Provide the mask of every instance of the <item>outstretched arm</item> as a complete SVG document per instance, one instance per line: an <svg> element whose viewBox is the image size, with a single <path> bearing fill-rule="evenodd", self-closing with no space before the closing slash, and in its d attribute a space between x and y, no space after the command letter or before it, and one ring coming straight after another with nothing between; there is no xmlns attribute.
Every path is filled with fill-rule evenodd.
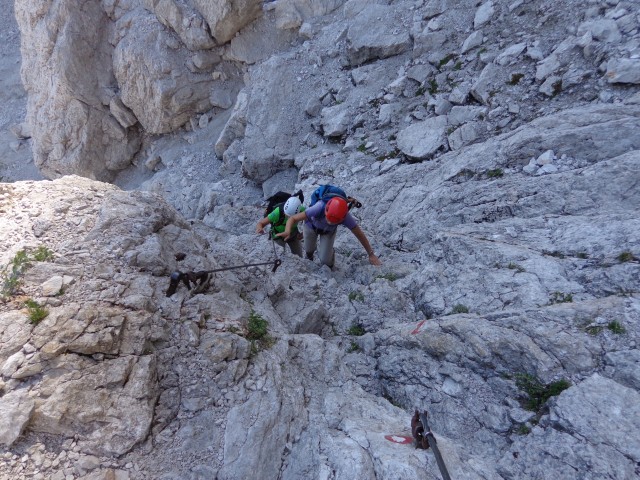
<svg viewBox="0 0 640 480"><path fill-rule="evenodd" d="M286 241L289 239L293 225L297 222L301 221L306 220L307 217L306 212L300 212L288 218L285 228L284 232L278 234L275 236L282 238Z"/></svg>
<svg viewBox="0 0 640 480"><path fill-rule="evenodd" d="M359 225L350 230L356 238L357 238L364 248L368 255L370 264L377 266L383 265L375 254L365 234Z"/></svg>
<svg viewBox="0 0 640 480"><path fill-rule="evenodd" d="M262 218L257 224L256 229L256 233L259 234L265 234L264 229L269 223L269 219L266 217Z"/></svg>

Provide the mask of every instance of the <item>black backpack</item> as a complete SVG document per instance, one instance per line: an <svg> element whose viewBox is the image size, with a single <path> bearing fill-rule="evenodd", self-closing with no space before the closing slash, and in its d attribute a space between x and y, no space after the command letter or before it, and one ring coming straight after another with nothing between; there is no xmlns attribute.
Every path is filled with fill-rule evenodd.
<svg viewBox="0 0 640 480"><path fill-rule="evenodd" d="M279 191L268 198L266 199L267 205L264 213L264 217L267 217L277 207L284 208L284 204L291 196L297 196L303 204L304 200L304 196L301 189L293 195L287 192Z"/></svg>

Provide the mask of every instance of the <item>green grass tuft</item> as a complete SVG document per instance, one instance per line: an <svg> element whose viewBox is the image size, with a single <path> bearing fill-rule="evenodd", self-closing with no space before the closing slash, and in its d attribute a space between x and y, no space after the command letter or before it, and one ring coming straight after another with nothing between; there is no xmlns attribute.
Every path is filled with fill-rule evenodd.
<svg viewBox="0 0 640 480"><path fill-rule="evenodd" d="M27 299L24 304L27 309L30 323L35 325L39 324L42 320L48 316L48 310L31 299Z"/></svg>
<svg viewBox="0 0 640 480"><path fill-rule="evenodd" d="M635 260L635 259L634 255L630 252L629 251L625 251L618 255L617 258L619 262L623 263Z"/></svg>
<svg viewBox="0 0 640 480"><path fill-rule="evenodd" d="M451 314L469 313L469 308L462 304L456 304L452 309Z"/></svg>
<svg viewBox="0 0 640 480"><path fill-rule="evenodd" d="M604 328L604 327L596 325L592 325L587 327L586 326L585 331L590 335L595 336L599 334Z"/></svg>
<svg viewBox="0 0 640 480"><path fill-rule="evenodd" d="M607 326L607 327L612 333L617 334L623 334L627 331L626 330L622 324L620 322L616 321L611 321Z"/></svg>
<svg viewBox="0 0 640 480"><path fill-rule="evenodd" d="M256 313L252 310L250 314L247 327L248 331L247 335L247 339L252 340L259 340L263 338L267 334L268 330L268 323L263 317Z"/></svg>
<svg viewBox="0 0 640 480"><path fill-rule="evenodd" d="M438 85L436 80L435 79L431 79L429 82L429 88L428 90L431 95L435 95L438 91Z"/></svg>
<svg viewBox="0 0 640 480"><path fill-rule="evenodd" d="M511 78L507 83L511 85L517 85L524 76L524 74L520 73L515 73L511 75Z"/></svg>
<svg viewBox="0 0 640 480"><path fill-rule="evenodd" d="M511 262L510 262L507 267L509 269L515 270L520 273L525 272L525 268L515 263Z"/></svg>
<svg viewBox="0 0 640 480"><path fill-rule="evenodd" d="M559 380L546 385L542 383L539 379L532 375L526 374L516 374L516 386L527 394L528 398L524 405L526 409L533 411L539 411L551 397L556 396L571 386L570 382L564 379Z"/></svg>
<svg viewBox="0 0 640 480"><path fill-rule="evenodd" d="M363 302L364 300L364 296L361 292L355 291L353 291L349 293L348 297L350 301L356 301Z"/></svg>
<svg viewBox="0 0 640 480"><path fill-rule="evenodd" d="M361 336L365 334L366 332L365 328L362 325L358 324L353 324L347 331L348 335L357 336Z"/></svg>
<svg viewBox="0 0 640 480"><path fill-rule="evenodd" d="M53 252L46 247L41 245L32 253L32 257L34 261L43 262L48 261L53 259Z"/></svg>
<svg viewBox="0 0 640 480"><path fill-rule="evenodd" d="M384 274L376 275L375 279L376 278L385 279L390 281L392 282L400 278L397 274L393 273L388 273Z"/></svg>
<svg viewBox="0 0 640 480"><path fill-rule="evenodd" d="M565 303L569 303L573 302L572 294L566 294L562 292L556 291L551 294L550 299L550 304Z"/></svg>
<svg viewBox="0 0 640 480"><path fill-rule="evenodd" d="M21 281L21 277L27 269L31 267L34 261L42 262L53 259L53 252L44 246L39 246L35 251L31 252L26 249L20 250L11 261L8 265L5 266L0 274L0 280L2 284L0 291L0 298L4 300L16 294L20 287Z"/></svg>

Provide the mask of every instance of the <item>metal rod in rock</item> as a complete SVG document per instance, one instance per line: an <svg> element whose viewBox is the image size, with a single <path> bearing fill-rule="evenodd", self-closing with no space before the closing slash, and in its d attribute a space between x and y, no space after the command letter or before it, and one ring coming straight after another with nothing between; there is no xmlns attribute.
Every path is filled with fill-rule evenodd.
<svg viewBox="0 0 640 480"><path fill-rule="evenodd" d="M441 474L444 480L452 480L448 472L445 464L440 452L435 438L429 426L427 418L427 413L426 411L420 414L420 421L424 429L423 435L426 437L430 447L433 452Z"/></svg>

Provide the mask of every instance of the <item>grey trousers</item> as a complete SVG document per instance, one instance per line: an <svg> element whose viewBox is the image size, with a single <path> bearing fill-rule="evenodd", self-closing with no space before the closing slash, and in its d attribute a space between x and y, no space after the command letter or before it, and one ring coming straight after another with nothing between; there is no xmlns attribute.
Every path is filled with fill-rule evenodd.
<svg viewBox="0 0 640 480"><path fill-rule="evenodd" d="M312 257L317 247L321 263L332 268L335 260L335 252L333 246L336 238L337 228L332 233L319 235L311 228L304 224L303 226L304 246L307 257Z"/></svg>
<svg viewBox="0 0 640 480"><path fill-rule="evenodd" d="M274 242L284 248L285 248L285 245L289 245L289 247L292 253L302 258L302 246L300 240L296 237L295 239L290 241L286 242L280 238L273 239ZM297 235L297 231L295 234Z"/></svg>

